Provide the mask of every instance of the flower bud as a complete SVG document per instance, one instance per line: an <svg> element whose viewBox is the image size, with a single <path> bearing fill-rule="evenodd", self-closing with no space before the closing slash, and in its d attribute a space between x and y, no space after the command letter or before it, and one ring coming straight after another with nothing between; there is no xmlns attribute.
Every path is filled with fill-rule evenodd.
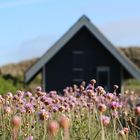
<svg viewBox="0 0 140 140"><path fill-rule="evenodd" d="M124 133L127 134L129 133L129 129L125 127L126 128L123 128Z"/></svg>
<svg viewBox="0 0 140 140"><path fill-rule="evenodd" d="M93 85L96 84L96 80L94 79L93 79L89 82Z"/></svg>
<svg viewBox="0 0 140 140"><path fill-rule="evenodd" d="M48 125L48 129L51 135L56 136L57 132L58 132L59 126L57 122L55 121L51 121Z"/></svg>
<svg viewBox="0 0 140 140"><path fill-rule="evenodd" d="M14 116L11 121L12 125L16 128L19 128L21 123L21 121L20 117L16 116Z"/></svg>
<svg viewBox="0 0 140 140"><path fill-rule="evenodd" d="M69 118L63 115L63 117L62 115L59 121L60 126L65 130L67 130L68 129L70 125L70 121Z"/></svg>
<svg viewBox="0 0 140 140"><path fill-rule="evenodd" d="M126 136L129 132L129 129L125 127L124 129L123 127L123 129L119 131L119 135L123 137L125 137L125 134Z"/></svg>
<svg viewBox="0 0 140 140"><path fill-rule="evenodd" d="M134 110L136 115L140 115L140 106L137 106Z"/></svg>
<svg viewBox="0 0 140 140"><path fill-rule="evenodd" d="M124 137L125 135L124 131L122 130L120 130L118 134L120 135L118 136Z"/></svg>

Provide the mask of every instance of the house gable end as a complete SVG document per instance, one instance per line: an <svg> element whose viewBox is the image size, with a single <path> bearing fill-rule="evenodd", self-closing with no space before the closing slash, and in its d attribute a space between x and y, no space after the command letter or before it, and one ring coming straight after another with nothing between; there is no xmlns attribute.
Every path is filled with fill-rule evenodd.
<svg viewBox="0 0 140 140"><path fill-rule="evenodd" d="M140 80L140 73L138 69L124 56L109 42L95 26L91 23L89 19L84 16L75 24L70 28L68 32L50 48L42 57L38 62L25 73L25 82L31 81L30 80L45 64L49 62L56 53L59 52L59 51L81 28L85 26L86 27L87 27L92 34L103 44L104 44L105 48L113 55L114 55L117 60L130 72L133 76L139 80Z"/></svg>

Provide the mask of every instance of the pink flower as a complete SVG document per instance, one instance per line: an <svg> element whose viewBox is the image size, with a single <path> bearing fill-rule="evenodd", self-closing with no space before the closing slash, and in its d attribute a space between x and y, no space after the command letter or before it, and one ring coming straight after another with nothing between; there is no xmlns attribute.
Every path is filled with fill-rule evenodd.
<svg viewBox="0 0 140 140"><path fill-rule="evenodd" d="M90 89L87 90L87 95L91 97L95 95L94 91Z"/></svg>
<svg viewBox="0 0 140 140"><path fill-rule="evenodd" d="M140 114L140 106L136 106L138 107L135 107L134 112L135 110L135 114L139 116Z"/></svg>
<svg viewBox="0 0 140 140"><path fill-rule="evenodd" d="M46 98L46 100L44 102L45 105L49 105L52 104L52 99L50 98Z"/></svg>
<svg viewBox="0 0 140 140"><path fill-rule="evenodd" d="M52 109L53 112L58 112L58 107L57 106L53 106Z"/></svg>
<svg viewBox="0 0 140 140"><path fill-rule="evenodd" d="M112 103L111 101L110 107L112 110L116 110L118 108L119 104L118 102L113 101Z"/></svg>
<svg viewBox="0 0 140 140"><path fill-rule="evenodd" d="M93 85L97 84L96 83L96 80L94 79L93 79L89 82Z"/></svg>
<svg viewBox="0 0 140 140"><path fill-rule="evenodd" d="M89 84L86 88L86 90L94 90L94 86L91 84Z"/></svg>
<svg viewBox="0 0 140 140"><path fill-rule="evenodd" d="M13 100L18 101L19 101L20 97L18 95L14 95L13 98Z"/></svg>
<svg viewBox="0 0 140 140"><path fill-rule="evenodd" d="M49 93L50 97L55 97L57 94L57 92L55 91L50 91Z"/></svg>
<svg viewBox="0 0 140 140"><path fill-rule="evenodd" d="M98 106L98 110L103 113L104 112L105 112L107 108L105 104L99 104Z"/></svg>
<svg viewBox="0 0 140 140"><path fill-rule="evenodd" d="M117 118L118 116L118 112L116 111L114 112L112 112L112 116L113 118Z"/></svg>
<svg viewBox="0 0 140 140"><path fill-rule="evenodd" d="M18 97L22 98L24 94L24 92L19 90L16 92L16 93Z"/></svg>
<svg viewBox="0 0 140 140"><path fill-rule="evenodd" d="M111 93L107 93L106 95L107 99L112 100L114 95Z"/></svg>
<svg viewBox="0 0 140 140"><path fill-rule="evenodd" d="M102 86L98 86L96 89L97 94L102 95L106 93L106 92Z"/></svg>
<svg viewBox="0 0 140 140"><path fill-rule="evenodd" d="M0 94L0 104L4 103L5 100L4 99Z"/></svg>
<svg viewBox="0 0 140 140"><path fill-rule="evenodd" d="M26 140L33 140L33 136L29 136Z"/></svg>
<svg viewBox="0 0 140 140"><path fill-rule="evenodd" d="M101 116L101 120L104 126L107 126L110 122L110 117L106 116Z"/></svg>
<svg viewBox="0 0 140 140"><path fill-rule="evenodd" d="M59 107L58 105L58 109L60 112L64 112L65 111L65 107L60 105Z"/></svg>
<svg viewBox="0 0 140 140"><path fill-rule="evenodd" d="M121 109L123 107L123 103L121 102L119 102L118 105L118 109Z"/></svg>
<svg viewBox="0 0 140 140"><path fill-rule="evenodd" d="M24 93L24 96L27 97L31 97L32 95L32 93L28 91Z"/></svg>
<svg viewBox="0 0 140 140"><path fill-rule="evenodd" d="M44 120L48 120L49 116L50 118L50 113L48 112L44 109L43 109L38 113L39 119L39 120L44 121Z"/></svg>
<svg viewBox="0 0 140 140"><path fill-rule="evenodd" d="M37 93L39 91L42 91L42 89L39 85L36 89Z"/></svg>
<svg viewBox="0 0 140 140"><path fill-rule="evenodd" d="M24 106L27 113L33 113L34 112L34 108L32 104L30 103L26 103L28 104L24 104L26 105Z"/></svg>
<svg viewBox="0 0 140 140"><path fill-rule="evenodd" d="M13 98L13 94L10 92L8 92L7 95L6 95L8 99L12 99Z"/></svg>
<svg viewBox="0 0 140 140"><path fill-rule="evenodd" d="M8 114L12 113L11 112L11 108L8 106L7 105L4 109L4 112Z"/></svg>

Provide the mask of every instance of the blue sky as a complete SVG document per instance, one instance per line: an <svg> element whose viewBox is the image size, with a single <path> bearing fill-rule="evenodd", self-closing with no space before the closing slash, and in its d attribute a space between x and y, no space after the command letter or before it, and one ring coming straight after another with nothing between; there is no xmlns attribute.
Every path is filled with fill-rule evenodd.
<svg viewBox="0 0 140 140"><path fill-rule="evenodd" d="M123 46L140 45L140 0L115 0L117 1L109 0L0 0L0 50L0 66L9 63L14 63L35 57L40 56L72 26L83 14L87 15L90 19L113 44L117 46Z"/></svg>

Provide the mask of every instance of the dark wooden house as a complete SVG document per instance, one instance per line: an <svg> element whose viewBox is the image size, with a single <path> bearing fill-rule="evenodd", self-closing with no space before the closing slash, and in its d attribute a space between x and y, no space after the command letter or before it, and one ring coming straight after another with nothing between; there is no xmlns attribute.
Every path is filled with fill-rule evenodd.
<svg viewBox="0 0 140 140"><path fill-rule="evenodd" d="M25 76L25 82L28 83L40 72L42 72L43 86L44 90L61 90L67 86L74 84L80 84L83 80L88 82L93 78L97 80L97 85L101 85L107 90L111 90L114 84L121 86L124 80L131 77L138 78L136 79L140 80L140 73L136 66L117 49L107 39L91 22L86 16L82 16L55 44L41 57L39 61L26 71Z"/></svg>

